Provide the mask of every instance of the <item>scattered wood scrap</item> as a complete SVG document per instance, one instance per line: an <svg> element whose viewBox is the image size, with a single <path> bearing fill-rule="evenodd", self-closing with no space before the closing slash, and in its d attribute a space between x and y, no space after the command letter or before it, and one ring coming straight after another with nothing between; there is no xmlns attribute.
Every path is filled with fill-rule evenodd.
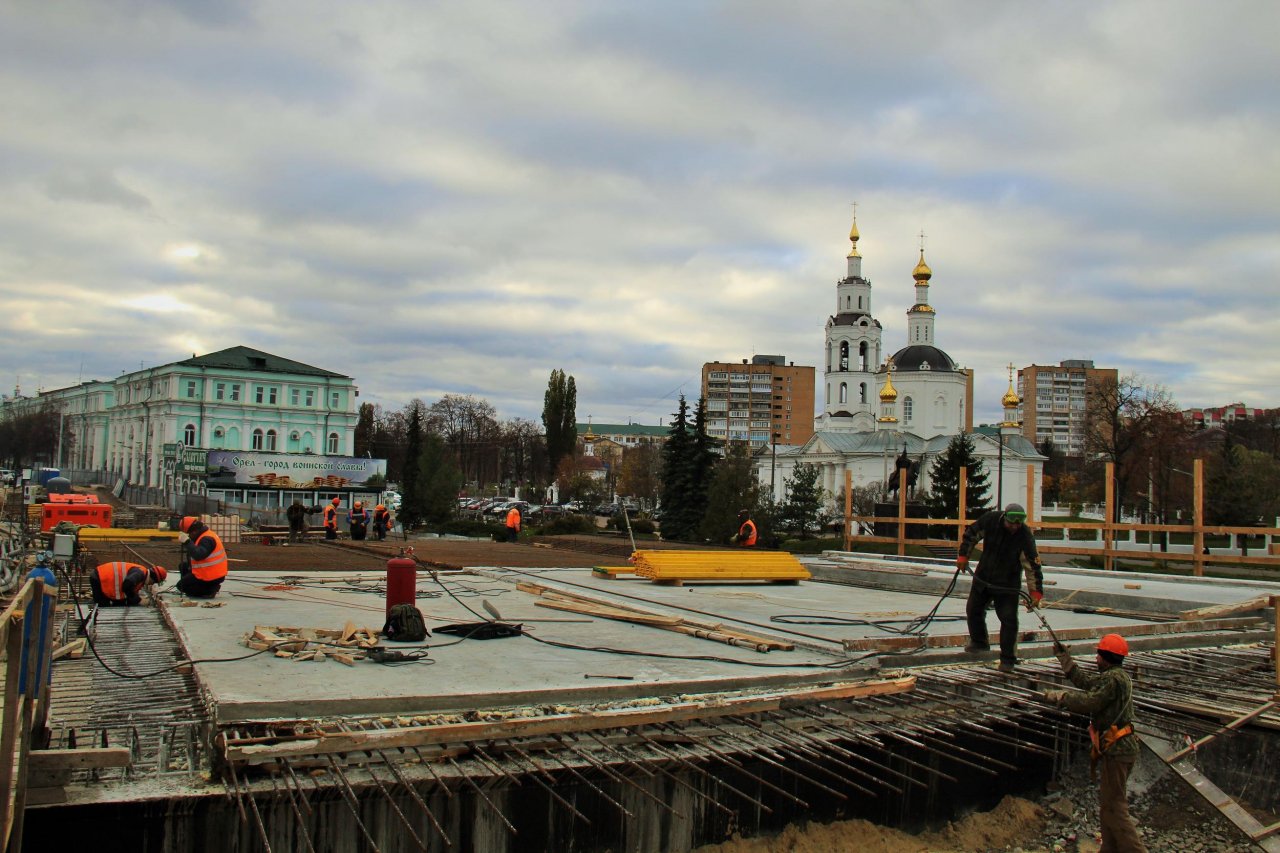
<svg viewBox="0 0 1280 853"><path fill-rule="evenodd" d="M254 630L243 637L242 642L246 647L259 651L272 651L275 657L300 661L323 661L331 659L348 666L354 666L356 660L364 659L366 651L378 645L378 633L375 629L357 626L354 622L348 621L341 630L291 626L255 626Z"/></svg>
<svg viewBox="0 0 1280 853"><path fill-rule="evenodd" d="M1214 619L1235 614L1265 609L1271 606L1272 595L1264 594L1247 600L1234 603L1208 606L1180 612L1180 619L1187 620Z"/></svg>

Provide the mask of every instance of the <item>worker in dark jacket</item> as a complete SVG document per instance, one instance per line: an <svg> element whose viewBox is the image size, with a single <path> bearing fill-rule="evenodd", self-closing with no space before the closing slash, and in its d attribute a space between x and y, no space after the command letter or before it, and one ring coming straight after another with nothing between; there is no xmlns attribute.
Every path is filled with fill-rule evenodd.
<svg viewBox="0 0 1280 853"><path fill-rule="evenodd" d="M141 594L144 588L151 584L161 584L167 579L167 571L162 567L157 565L149 569L139 564L122 561L102 561L89 576L89 582L94 602L100 606L136 606L141 604Z"/></svg>
<svg viewBox="0 0 1280 853"><path fill-rule="evenodd" d="M1120 635L1108 634L1099 641L1096 653L1097 674L1084 673L1065 647L1055 642L1054 650L1064 673L1079 690L1046 690L1043 695L1047 701L1074 712L1090 715L1091 759L1093 767L1101 769L1099 795L1102 844L1100 850L1109 853L1146 853L1147 849L1140 836L1127 804L1127 780L1139 754L1140 745L1133 729L1134 716L1131 679L1122 667L1128 652L1127 642Z"/></svg>
<svg viewBox="0 0 1280 853"><path fill-rule="evenodd" d="M360 541L366 538L370 517L369 512L365 509L362 501L355 501L352 509L348 514L349 529L352 540Z"/></svg>
<svg viewBox="0 0 1280 853"><path fill-rule="evenodd" d="M289 527L289 542L300 542L304 540L308 529L306 516L322 511L319 506L307 507L299 500L295 500L286 510L286 516Z"/></svg>
<svg viewBox="0 0 1280 853"><path fill-rule="evenodd" d="M337 509L341 502L340 498L334 497L329 504L325 505L323 512L323 525L325 540L334 540L338 538L338 520Z"/></svg>
<svg viewBox="0 0 1280 853"><path fill-rule="evenodd" d="M1009 503L1004 511L990 510L967 527L960 546L956 567L961 571L968 571L969 554L977 542L983 541L981 557L973 577L966 607L970 643L965 647L968 653L981 653L990 649L985 609L993 602L1000 624L1000 671L1011 672L1017 663L1016 650L1018 626L1018 606L1023 574L1021 559L1025 556L1030 568L1027 578L1031 604L1039 608L1043 601L1043 573L1034 537L1025 524L1026 510L1018 503Z"/></svg>
<svg viewBox="0 0 1280 853"><path fill-rule="evenodd" d="M181 577L175 588L187 596L195 598L211 598L216 596L227 574L228 558L220 538L197 518L189 516L181 518L179 540L182 547L183 557L179 567Z"/></svg>
<svg viewBox="0 0 1280 853"><path fill-rule="evenodd" d="M378 540L385 540L387 534L391 529L394 523L390 511L382 504L377 504L372 519L372 524L375 535Z"/></svg>

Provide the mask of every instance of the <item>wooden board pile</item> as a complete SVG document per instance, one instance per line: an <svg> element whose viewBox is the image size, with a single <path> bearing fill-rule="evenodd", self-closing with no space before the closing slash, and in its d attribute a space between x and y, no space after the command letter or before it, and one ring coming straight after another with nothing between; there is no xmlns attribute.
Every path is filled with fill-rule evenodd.
<svg viewBox="0 0 1280 853"><path fill-rule="evenodd" d="M744 550L733 551L637 550L633 556L636 574L659 583L678 585L686 581L719 581L752 580L794 583L812 577L806 568L792 555L787 552Z"/></svg>
<svg viewBox="0 0 1280 853"><path fill-rule="evenodd" d="M359 627L353 622L348 621L342 630L303 627L259 626L243 637L242 643L249 648L259 651L273 651L275 657L301 661L323 661L331 659L349 666L354 666L355 661L363 659L367 650L378 646L378 631L367 627Z"/></svg>

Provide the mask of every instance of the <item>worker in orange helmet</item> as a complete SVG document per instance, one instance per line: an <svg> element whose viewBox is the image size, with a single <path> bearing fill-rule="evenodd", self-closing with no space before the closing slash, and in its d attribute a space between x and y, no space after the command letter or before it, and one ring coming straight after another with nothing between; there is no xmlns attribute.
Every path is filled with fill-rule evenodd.
<svg viewBox="0 0 1280 853"><path fill-rule="evenodd" d="M1047 701L1071 711L1090 715L1091 759L1092 770L1101 769L1099 795L1102 850L1108 853L1146 853L1147 849L1128 810L1126 789L1128 778L1140 752L1140 745L1133 728L1134 715L1131 678L1122 666L1129 651L1127 642L1118 634L1107 634L1100 639L1096 651L1097 673L1086 673L1076 664L1067 648L1055 641L1054 650L1063 672L1078 690L1048 689L1042 694Z"/></svg>
<svg viewBox="0 0 1280 853"><path fill-rule="evenodd" d="M362 540L366 538L370 516L362 501L355 501L352 509L348 514L349 529L352 540Z"/></svg>
<svg viewBox="0 0 1280 853"><path fill-rule="evenodd" d="M322 521L326 541L338 539L337 509L341 502L340 497L334 497L329 504L325 505L323 512Z"/></svg>
<svg viewBox="0 0 1280 853"><path fill-rule="evenodd" d="M379 541L385 540L387 534L394 524L390 511L382 504L378 504L375 508L372 518L373 529L376 537Z"/></svg>
<svg viewBox="0 0 1280 853"><path fill-rule="evenodd" d="M188 516L182 518L179 527L179 540L182 546L183 558L179 566L180 578L175 588L187 596L195 598L211 598L216 596L227 574L228 558L221 539L196 517Z"/></svg>
<svg viewBox="0 0 1280 853"><path fill-rule="evenodd" d="M758 540L758 532L756 524L752 519L750 510L744 508L738 514L739 529L734 539L735 543L742 547L755 547Z"/></svg>
<svg viewBox="0 0 1280 853"><path fill-rule="evenodd" d="M141 604L141 592L147 585L161 584L167 579L167 571L159 565L149 568L132 562L103 560L89 576L89 582L94 603L100 606L136 606Z"/></svg>
<svg viewBox="0 0 1280 853"><path fill-rule="evenodd" d="M518 541L521 528L521 514L518 506L513 504L509 509L506 515L505 523L508 541L513 542Z"/></svg>

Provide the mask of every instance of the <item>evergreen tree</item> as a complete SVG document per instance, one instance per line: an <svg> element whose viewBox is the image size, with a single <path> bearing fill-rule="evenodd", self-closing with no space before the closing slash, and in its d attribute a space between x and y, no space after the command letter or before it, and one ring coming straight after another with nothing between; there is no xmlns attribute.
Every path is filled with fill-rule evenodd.
<svg viewBox="0 0 1280 853"><path fill-rule="evenodd" d="M693 462L696 451L695 437L688 420L688 408L685 396L681 395L663 450L663 491L661 519L662 534L665 539L690 540L697 535L703 513L703 505L694 502L694 486L696 478Z"/></svg>
<svg viewBox="0 0 1280 853"><path fill-rule="evenodd" d="M787 497L780 508L780 524L787 529L796 531L802 539L809 538L809 533L820 531L825 520L823 490L818 483L820 472L816 465L801 463L796 466L792 476L785 481L785 489Z"/></svg>
<svg viewBox="0 0 1280 853"><path fill-rule="evenodd" d="M544 397L544 407L542 418L545 431L549 479L555 479L561 459L574 452L577 443L576 416L576 386L574 378L566 375L562 369L552 370Z"/></svg>
<svg viewBox="0 0 1280 853"><path fill-rule="evenodd" d="M372 456L372 448L375 431L375 405L371 403L362 403L359 408L358 420L353 435L355 456L360 457Z"/></svg>
<svg viewBox="0 0 1280 853"><path fill-rule="evenodd" d="M750 509L757 524L758 534L763 537L758 512L761 500L760 485L754 474L750 454L742 446L731 446L715 468L708 488L706 509L700 527L701 538L726 545L736 535L739 527L737 513L743 509Z"/></svg>
<svg viewBox="0 0 1280 853"><path fill-rule="evenodd" d="M427 433L423 438L418 468L419 497L423 520L432 524L442 524L454 516L457 509L457 495L462 482L462 476L442 438L434 433Z"/></svg>
<svg viewBox="0 0 1280 853"><path fill-rule="evenodd" d="M966 494L966 511L969 518L975 518L987 509L989 494L988 477L983 464L976 454L971 436L966 433L960 433L952 438L943 454L937 458L931 470L932 491L925 501L931 518L956 518L959 510L959 468L967 467Z"/></svg>
<svg viewBox="0 0 1280 853"><path fill-rule="evenodd" d="M709 490L716 468L722 459L719 449L721 442L707 433L707 410L706 399L702 396L697 405L692 426L693 440L693 448L691 456L691 467L693 474L691 500L698 509L699 526L707 507Z"/></svg>
<svg viewBox="0 0 1280 853"><path fill-rule="evenodd" d="M399 518L406 531L411 530L426 519L426 500L423 492L422 473L422 454L424 438L424 416L425 406L421 400L416 399L409 404L409 414L406 432L406 445L405 460L402 472L402 501L399 513Z"/></svg>

